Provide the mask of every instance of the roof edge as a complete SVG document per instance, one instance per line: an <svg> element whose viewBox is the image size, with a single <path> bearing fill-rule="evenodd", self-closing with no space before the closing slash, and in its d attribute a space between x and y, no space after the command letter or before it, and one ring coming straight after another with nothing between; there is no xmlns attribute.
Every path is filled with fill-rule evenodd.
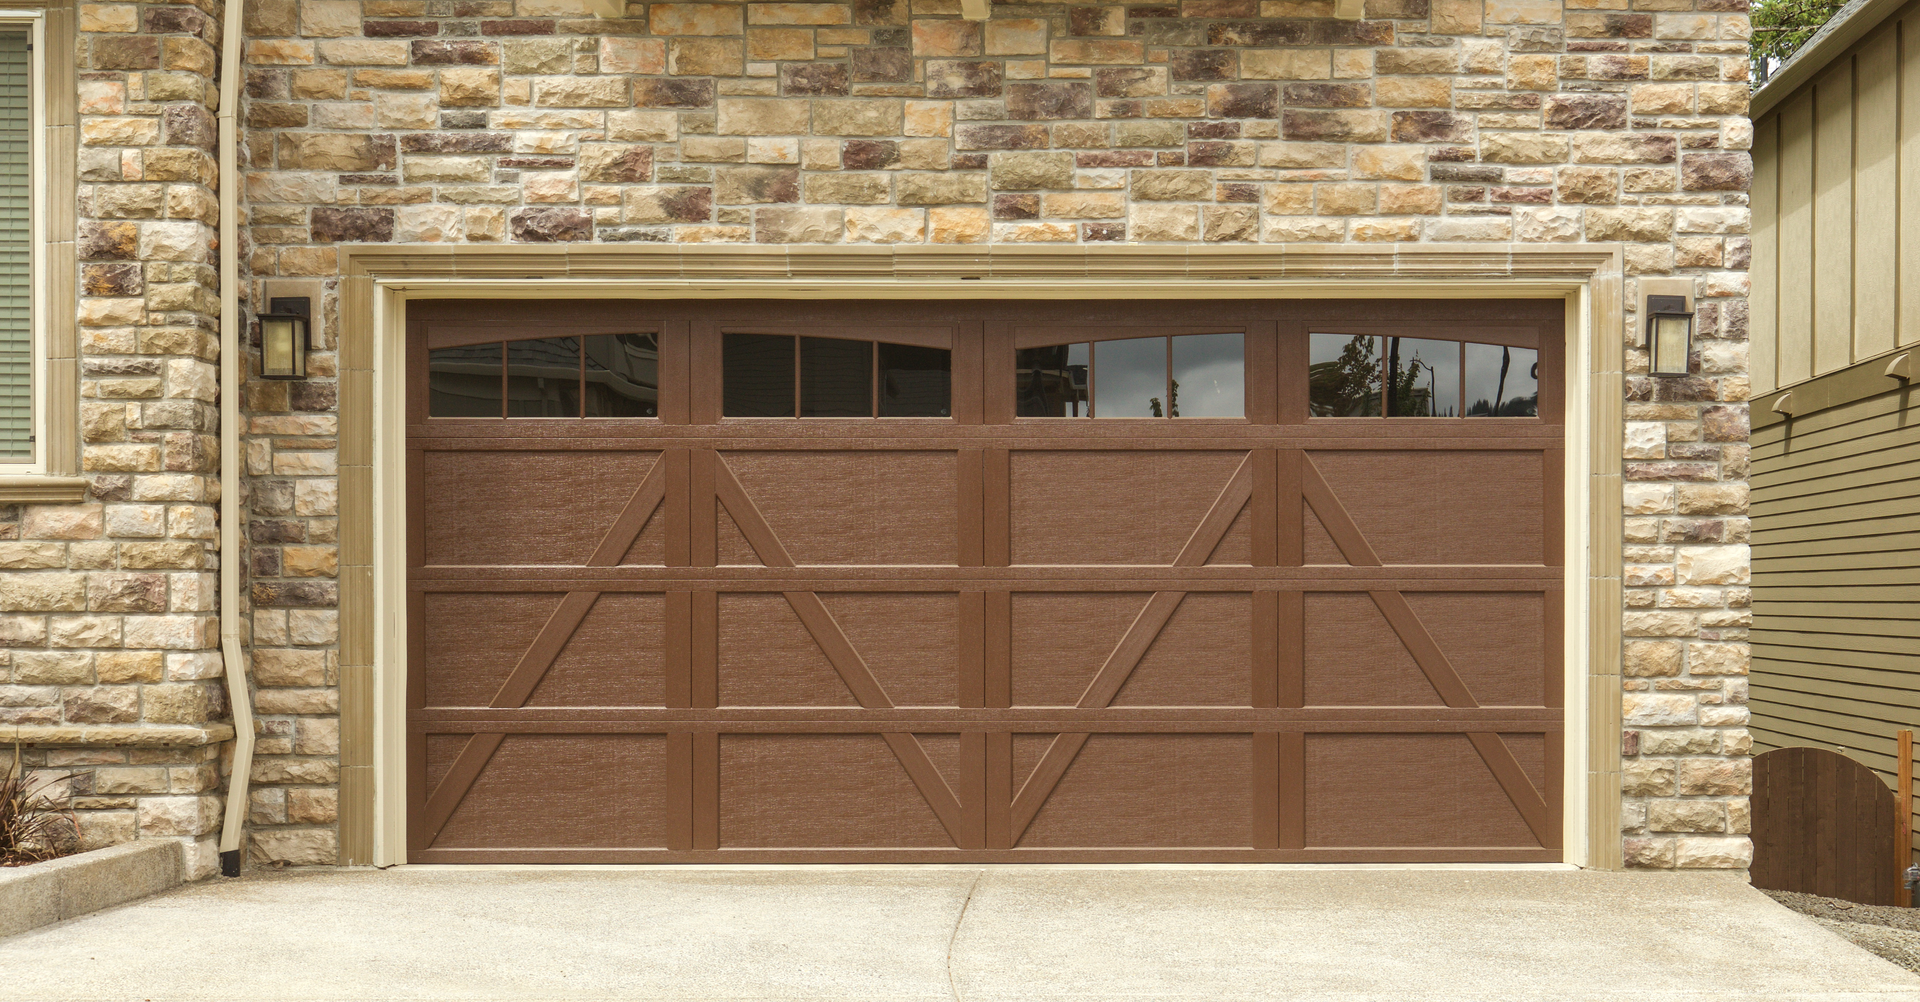
<svg viewBox="0 0 1920 1002"><path fill-rule="evenodd" d="M1756 120L1785 100L1830 63L1894 14L1908 5L1912 0L1854 0L1839 11L1768 80L1750 99L1749 117Z"/></svg>

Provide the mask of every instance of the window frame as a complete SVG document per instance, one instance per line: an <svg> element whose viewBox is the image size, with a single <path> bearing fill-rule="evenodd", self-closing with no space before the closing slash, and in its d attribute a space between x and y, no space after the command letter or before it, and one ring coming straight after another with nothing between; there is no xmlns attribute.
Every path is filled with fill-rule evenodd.
<svg viewBox="0 0 1920 1002"><path fill-rule="evenodd" d="M50 184L47 99L49 91L47 66L46 17L44 10L0 8L0 30L26 27L30 53L28 77L28 169L31 175L28 200L28 255L30 368L29 455L23 460L0 459L0 477L41 476L49 474L52 435L48 426L48 351L50 304L47 216L50 203Z"/></svg>

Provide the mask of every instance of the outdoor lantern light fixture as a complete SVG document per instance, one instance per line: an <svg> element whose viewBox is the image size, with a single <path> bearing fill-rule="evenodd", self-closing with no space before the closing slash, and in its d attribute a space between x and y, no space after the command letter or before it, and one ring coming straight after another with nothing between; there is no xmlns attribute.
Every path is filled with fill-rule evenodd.
<svg viewBox="0 0 1920 1002"><path fill-rule="evenodd" d="M1691 306L1692 284L1690 280L1645 280L1643 284L1643 312L1646 319L1646 346L1650 357L1650 374L1656 376L1688 376L1694 315Z"/></svg>
<svg viewBox="0 0 1920 1002"><path fill-rule="evenodd" d="M262 377L272 379L305 379L307 374L306 358L310 344L309 339L310 300L306 298L276 298L269 301L271 312L260 315L262 360Z"/></svg>

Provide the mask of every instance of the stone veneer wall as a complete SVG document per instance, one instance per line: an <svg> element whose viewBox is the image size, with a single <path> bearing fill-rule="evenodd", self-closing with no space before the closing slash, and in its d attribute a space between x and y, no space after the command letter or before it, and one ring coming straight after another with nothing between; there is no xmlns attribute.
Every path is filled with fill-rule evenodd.
<svg viewBox="0 0 1920 1002"><path fill-rule="evenodd" d="M1158 5L997 4L987 23L961 20L957 0L861 0L813 3L632 3L618 20L590 17L582 0L249 0L242 156L251 302L272 279L323 283L321 340L337 339L336 248L340 242L975 243L1624 242L1632 304L1636 275L1691 275L1699 292L1699 375L1652 381L1642 351L1630 350L1627 408L1625 852L1634 866L1743 866L1747 860L1747 307L1746 0L1368 0L1364 21L1332 20L1330 0L1196 0ZM26 509L12 565L46 568L4 579L14 684L0 688L0 722L219 713L212 623L212 299L208 129L210 7L111 4L84 7L83 66L87 463L100 504ZM318 351L308 383L250 382L246 398L253 671L263 726L250 810L254 859L327 864L337 859L338 701L336 401L331 351ZM44 750L44 765L90 768L89 814L102 840L133 834L126 805L199 833L215 824L214 759Z"/></svg>
<svg viewBox="0 0 1920 1002"><path fill-rule="evenodd" d="M228 717L216 618L218 461L215 119L219 5L115 4L78 5L78 276L82 468L92 484L85 504L6 507L0 533L0 636L6 667L0 690L0 725L26 725L27 763L51 775L70 777L89 846L141 837L186 836L199 841L195 872L209 871L222 800L221 745L206 743L207 723ZM46 216L57 223L73 217L56 206Z"/></svg>

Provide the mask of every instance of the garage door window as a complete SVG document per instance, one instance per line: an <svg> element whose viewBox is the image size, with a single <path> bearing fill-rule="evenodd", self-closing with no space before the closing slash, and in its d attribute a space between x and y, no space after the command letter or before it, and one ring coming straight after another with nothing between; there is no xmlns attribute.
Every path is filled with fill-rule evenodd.
<svg viewBox="0 0 1920 1002"><path fill-rule="evenodd" d="M1025 348L1016 353L1016 387L1019 417L1092 417L1109 418L1244 417L1244 335L1240 333L1213 333L1106 340Z"/></svg>
<svg viewBox="0 0 1920 1002"><path fill-rule="evenodd" d="M1502 345L1404 337L1315 333L1311 336L1310 413L1317 417L1536 417L1538 402L1538 355L1535 349Z"/></svg>
<svg viewBox="0 0 1920 1002"><path fill-rule="evenodd" d="M430 417L481 418L616 418L657 417L658 400L658 338L651 333L529 339L434 349L429 354L428 401Z"/></svg>
<svg viewBox="0 0 1920 1002"><path fill-rule="evenodd" d="M951 413L951 352L946 349L861 340L747 333L726 333L723 345L723 415L727 417L949 417Z"/></svg>

